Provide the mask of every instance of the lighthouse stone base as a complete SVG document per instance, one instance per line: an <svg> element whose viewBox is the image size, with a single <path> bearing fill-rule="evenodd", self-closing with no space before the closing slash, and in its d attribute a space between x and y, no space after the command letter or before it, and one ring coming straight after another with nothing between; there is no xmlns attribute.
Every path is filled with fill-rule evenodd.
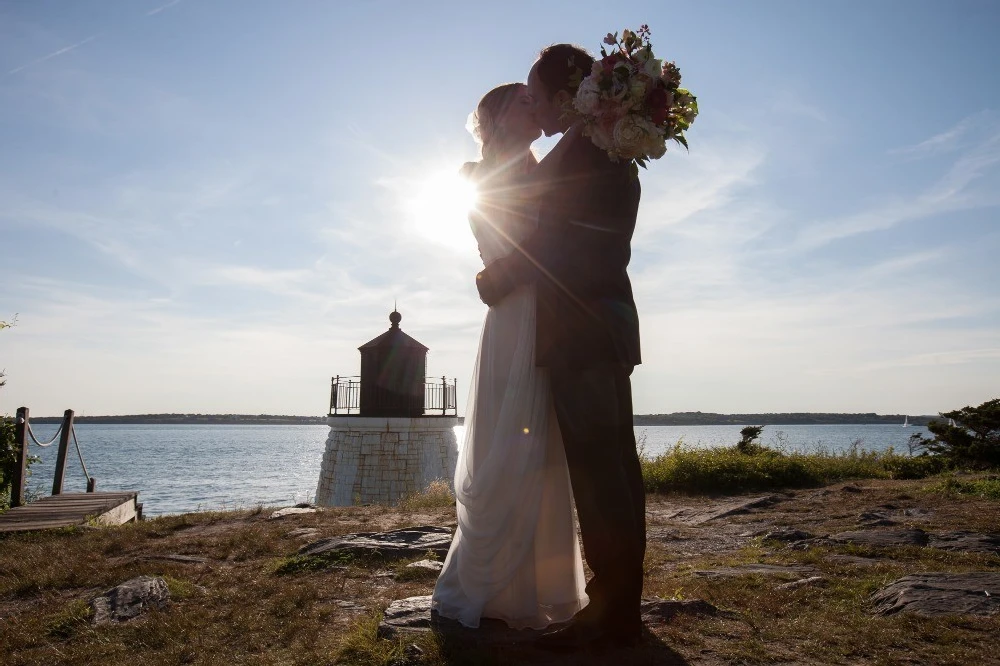
<svg viewBox="0 0 1000 666"><path fill-rule="evenodd" d="M458 445L454 428L460 423L457 417L386 418L382 417L335 416L327 418L330 429L322 461L315 502L322 506L347 506L357 504L394 504L405 496L425 490L433 480L445 480L452 487L458 452Z"/></svg>

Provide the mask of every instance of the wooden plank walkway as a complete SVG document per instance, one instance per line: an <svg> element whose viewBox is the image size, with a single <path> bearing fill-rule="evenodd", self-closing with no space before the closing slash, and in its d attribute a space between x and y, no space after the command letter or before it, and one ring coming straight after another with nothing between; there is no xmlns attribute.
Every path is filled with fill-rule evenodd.
<svg viewBox="0 0 1000 666"><path fill-rule="evenodd" d="M0 533L40 530L86 524L90 521L100 525L118 525L137 519L140 506L137 502L138 492L133 491L115 492L67 493L44 497L29 504L11 509L0 515Z"/></svg>

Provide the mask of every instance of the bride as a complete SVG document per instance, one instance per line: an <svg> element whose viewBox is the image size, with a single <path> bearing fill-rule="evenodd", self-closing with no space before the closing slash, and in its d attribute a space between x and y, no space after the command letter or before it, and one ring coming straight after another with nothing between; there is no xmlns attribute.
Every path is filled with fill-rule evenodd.
<svg viewBox="0 0 1000 666"><path fill-rule="evenodd" d="M433 609L441 616L457 620L466 627L478 627L481 618L499 618L513 628L541 628L568 620L588 603L565 452L552 406L547 370L535 366L535 286L523 285L486 313L465 421L465 438L455 474L458 528L432 597ZM530 144L542 134L532 115L532 103L523 84L505 84L484 95L469 128L482 146L482 162L466 164L465 174L477 184L480 193L479 204L470 221L485 265L510 253L535 227L537 207L533 202L548 167L560 158L558 146L540 165L530 151Z"/></svg>

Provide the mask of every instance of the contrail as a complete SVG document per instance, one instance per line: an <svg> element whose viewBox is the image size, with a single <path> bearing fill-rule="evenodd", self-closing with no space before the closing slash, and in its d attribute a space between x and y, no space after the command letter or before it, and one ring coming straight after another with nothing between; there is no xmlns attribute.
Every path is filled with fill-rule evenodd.
<svg viewBox="0 0 1000 666"><path fill-rule="evenodd" d="M159 7L149 11L146 15L151 16L161 12L179 3L182 0L171 0L171 1Z"/></svg>
<svg viewBox="0 0 1000 666"><path fill-rule="evenodd" d="M19 72L27 68L38 64L71 51L97 38L100 34L95 34L77 43L60 49L35 60L18 67L7 72L8 76Z"/></svg>

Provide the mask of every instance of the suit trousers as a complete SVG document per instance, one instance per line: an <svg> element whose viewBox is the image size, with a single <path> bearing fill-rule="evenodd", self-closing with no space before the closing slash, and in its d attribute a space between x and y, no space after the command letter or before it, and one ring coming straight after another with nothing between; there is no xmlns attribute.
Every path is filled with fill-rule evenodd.
<svg viewBox="0 0 1000 666"><path fill-rule="evenodd" d="M635 631L641 626L640 609L646 541L644 486L634 433L630 376L633 367L614 364L603 364L583 369L550 368L550 375L554 408L563 439L582 536L585 558L594 575L586 586L591 602L587 616L608 630Z"/></svg>

